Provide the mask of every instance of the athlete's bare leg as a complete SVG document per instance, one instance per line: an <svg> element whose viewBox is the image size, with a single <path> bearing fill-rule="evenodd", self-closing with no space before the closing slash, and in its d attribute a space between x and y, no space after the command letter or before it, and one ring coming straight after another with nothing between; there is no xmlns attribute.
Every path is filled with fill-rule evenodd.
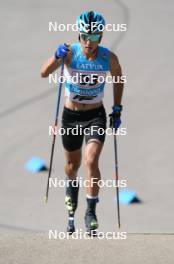
<svg viewBox="0 0 174 264"><path fill-rule="evenodd" d="M81 164L81 149L80 149L73 151L69 151L65 150L65 155L66 159L65 170L66 175L72 180L76 179L78 170Z"/></svg>
<svg viewBox="0 0 174 264"><path fill-rule="evenodd" d="M91 235L95 235L96 230L98 227L98 223L96 214L95 209L96 211L96 204L98 201L99 186L97 182L101 179L100 172L98 165L100 155L103 145L100 141L92 139L88 142L88 143L85 148L85 165L87 176L88 181L90 182L89 186L86 191L87 191L87 207L85 215L85 223L87 232ZM95 178L94 182L91 178Z"/></svg>
<svg viewBox="0 0 174 264"><path fill-rule="evenodd" d="M86 170L86 174L87 178L91 183L89 187L87 187L87 195L93 197L94 197L98 196L99 188L98 183L98 179L99 181L101 177L100 175L100 171L98 165L100 155L103 145L100 141L92 139L88 142L88 143L85 148L85 151L84 162ZM92 180L90 179L95 178L96 178L93 182L97 182L94 184L92 184Z"/></svg>

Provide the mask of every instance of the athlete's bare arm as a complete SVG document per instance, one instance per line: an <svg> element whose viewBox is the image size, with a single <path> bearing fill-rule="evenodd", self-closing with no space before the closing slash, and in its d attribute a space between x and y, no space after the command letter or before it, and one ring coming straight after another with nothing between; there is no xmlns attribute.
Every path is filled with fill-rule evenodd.
<svg viewBox="0 0 174 264"><path fill-rule="evenodd" d="M115 76L115 80L117 80L117 78L122 76L122 70L117 57L113 52L110 52L110 72L113 77ZM124 87L124 83L119 82L117 83L113 83L113 89L114 101L114 105L117 104L121 104L122 96Z"/></svg>
<svg viewBox="0 0 174 264"><path fill-rule="evenodd" d="M49 58L43 65L41 69L41 77L45 78L49 76L49 74L53 73L56 69L60 67L62 61L61 57L60 59L55 59L55 57L53 56ZM71 52L72 51L68 52L68 54L65 59L65 65L66 65L70 64L71 58Z"/></svg>

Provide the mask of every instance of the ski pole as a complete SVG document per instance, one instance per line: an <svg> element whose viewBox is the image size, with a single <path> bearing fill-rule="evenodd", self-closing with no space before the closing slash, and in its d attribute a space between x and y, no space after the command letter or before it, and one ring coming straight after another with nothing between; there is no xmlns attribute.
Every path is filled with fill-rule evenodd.
<svg viewBox="0 0 174 264"><path fill-rule="evenodd" d="M46 196L44 198L45 203L47 203L48 199L49 189L49 180L51 176L52 167L53 159L54 150L56 135L56 133L53 133L53 137L52 144L50 160L49 170L47 182L46 192ZM56 114L55 118L54 129L57 127L58 119L59 110L60 102L62 87L62 81L60 81L58 87L58 92L57 103ZM61 66L61 70L60 77L63 76L64 70L64 57L62 60Z"/></svg>
<svg viewBox="0 0 174 264"><path fill-rule="evenodd" d="M117 204L117 209L118 221L118 225L119 229L121 227L120 220L120 210L119 195L119 189L118 174L118 164L117 149L117 141L115 133L114 134L114 146L115 162L115 172L116 184L116 188Z"/></svg>

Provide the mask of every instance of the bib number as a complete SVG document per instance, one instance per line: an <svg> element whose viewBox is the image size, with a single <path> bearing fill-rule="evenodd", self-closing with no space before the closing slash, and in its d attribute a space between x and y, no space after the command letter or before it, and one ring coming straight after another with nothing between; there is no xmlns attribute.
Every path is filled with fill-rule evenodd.
<svg viewBox="0 0 174 264"><path fill-rule="evenodd" d="M90 86L95 86L98 82L98 75L96 74L89 75L87 74L82 74L80 80L79 84L83 86L87 85Z"/></svg>

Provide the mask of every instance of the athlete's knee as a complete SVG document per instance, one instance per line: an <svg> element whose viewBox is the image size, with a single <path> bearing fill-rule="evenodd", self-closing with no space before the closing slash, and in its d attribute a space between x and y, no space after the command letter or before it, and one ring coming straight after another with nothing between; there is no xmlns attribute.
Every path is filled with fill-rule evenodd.
<svg viewBox="0 0 174 264"><path fill-rule="evenodd" d="M65 170L67 175L70 176L77 172L80 166L80 162L76 161L77 162L68 161L66 165L65 166Z"/></svg>
<svg viewBox="0 0 174 264"><path fill-rule="evenodd" d="M84 164L87 169L93 170L97 170L98 168L98 158L91 156L87 156L86 158L85 156Z"/></svg>

